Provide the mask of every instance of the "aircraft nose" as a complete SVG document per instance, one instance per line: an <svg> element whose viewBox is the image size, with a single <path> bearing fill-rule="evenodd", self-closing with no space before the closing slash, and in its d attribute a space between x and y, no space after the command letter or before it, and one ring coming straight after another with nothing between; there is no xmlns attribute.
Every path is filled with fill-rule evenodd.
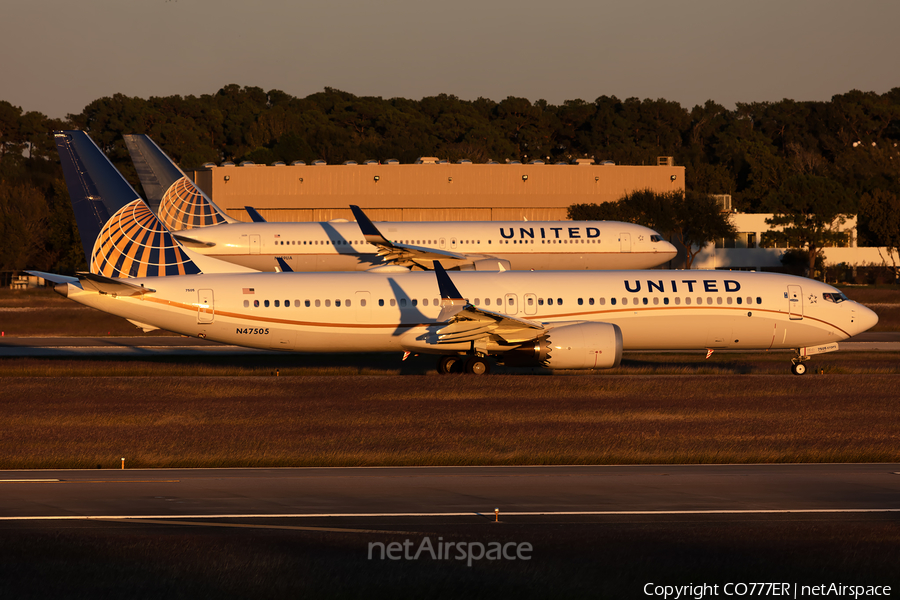
<svg viewBox="0 0 900 600"><path fill-rule="evenodd" d="M879 319L876 313L862 304L856 303L854 309L853 326L856 330L853 335L869 330L877 324Z"/></svg>
<svg viewBox="0 0 900 600"><path fill-rule="evenodd" d="M661 253L667 255L671 258L674 258L677 254L677 248L671 243L667 241L661 241L656 244L656 252Z"/></svg>

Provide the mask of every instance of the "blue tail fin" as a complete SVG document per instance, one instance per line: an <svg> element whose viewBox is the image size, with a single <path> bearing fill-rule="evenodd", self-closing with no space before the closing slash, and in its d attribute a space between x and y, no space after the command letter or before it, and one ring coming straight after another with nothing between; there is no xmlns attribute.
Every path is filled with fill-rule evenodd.
<svg viewBox="0 0 900 600"><path fill-rule="evenodd" d="M79 131L56 131L54 134L57 147L86 259L90 264L93 245L101 230L113 214L126 205L140 197L85 132Z"/></svg>
<svg viewBox="0 0 900 600"><path fill-rule="evenodd" d="M160 218L170 231L177 231L235 222L198 188L171 159L147 135L124 135L125 142L136 168L151 207L155 209Z"/></svg>

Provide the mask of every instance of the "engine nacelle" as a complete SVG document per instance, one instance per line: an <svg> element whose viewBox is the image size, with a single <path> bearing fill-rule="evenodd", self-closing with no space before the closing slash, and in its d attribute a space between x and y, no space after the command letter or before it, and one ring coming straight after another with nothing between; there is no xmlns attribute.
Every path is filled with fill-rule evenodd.
<svg viewBox="0 0 900 600"><path fill-rule="evenodd" d="M531 366L540 365L554 369L598 369L613 368L619 365L622 357L623 341L621 330L617 325L608 323L591 323L584 322L552 328L547 334L530 345L521 347L503 354L502 359L503 363L510 366Z"/></svg>

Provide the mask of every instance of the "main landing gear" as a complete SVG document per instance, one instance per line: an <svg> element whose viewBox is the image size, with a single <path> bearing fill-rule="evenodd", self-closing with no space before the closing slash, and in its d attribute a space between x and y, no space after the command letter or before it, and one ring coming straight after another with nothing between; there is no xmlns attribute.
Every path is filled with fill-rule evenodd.
<svg viewBox="0 0 900 600"><path fill-rule="evenodd" d="M441 358L438 363L437 370L439 374L463 373L479 375L487 375L490 371L490 364L486 358L475 355L459 356L461 355L448 355Z"/></svg>
<svg viewBox="0 0 900 600"><path fill-rule="evenodd" d="M791 371L794 375L804 375L807 371L807 367L803 363L804 361L809 360L810 356L798 356L791 359L792 364Z"/></svg>

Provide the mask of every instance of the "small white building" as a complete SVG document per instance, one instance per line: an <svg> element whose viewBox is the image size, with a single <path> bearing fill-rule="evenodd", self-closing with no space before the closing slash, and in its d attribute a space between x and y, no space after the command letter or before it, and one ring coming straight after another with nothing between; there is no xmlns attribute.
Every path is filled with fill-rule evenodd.
<svg viewBox="0 0 900 600"><path fill-rule="evenodd" d="M734 240L721 239L709 245L696 255L693 265L694 269L747 269L760 270L764 268L782 267L781 258L787 247L762 247L763 233L777 228L766 224L766 219L772 218L774 214L756 213L733 213L730 218L738 233ZM835 266L843 264L852 267L891 267L895 264L900 264L900 256L884 247L857 247L857 220L855 216L848 216L843 224L835 224L835 229L844 232L846 239L844 243L823 249L825 267Z"/></svg>

